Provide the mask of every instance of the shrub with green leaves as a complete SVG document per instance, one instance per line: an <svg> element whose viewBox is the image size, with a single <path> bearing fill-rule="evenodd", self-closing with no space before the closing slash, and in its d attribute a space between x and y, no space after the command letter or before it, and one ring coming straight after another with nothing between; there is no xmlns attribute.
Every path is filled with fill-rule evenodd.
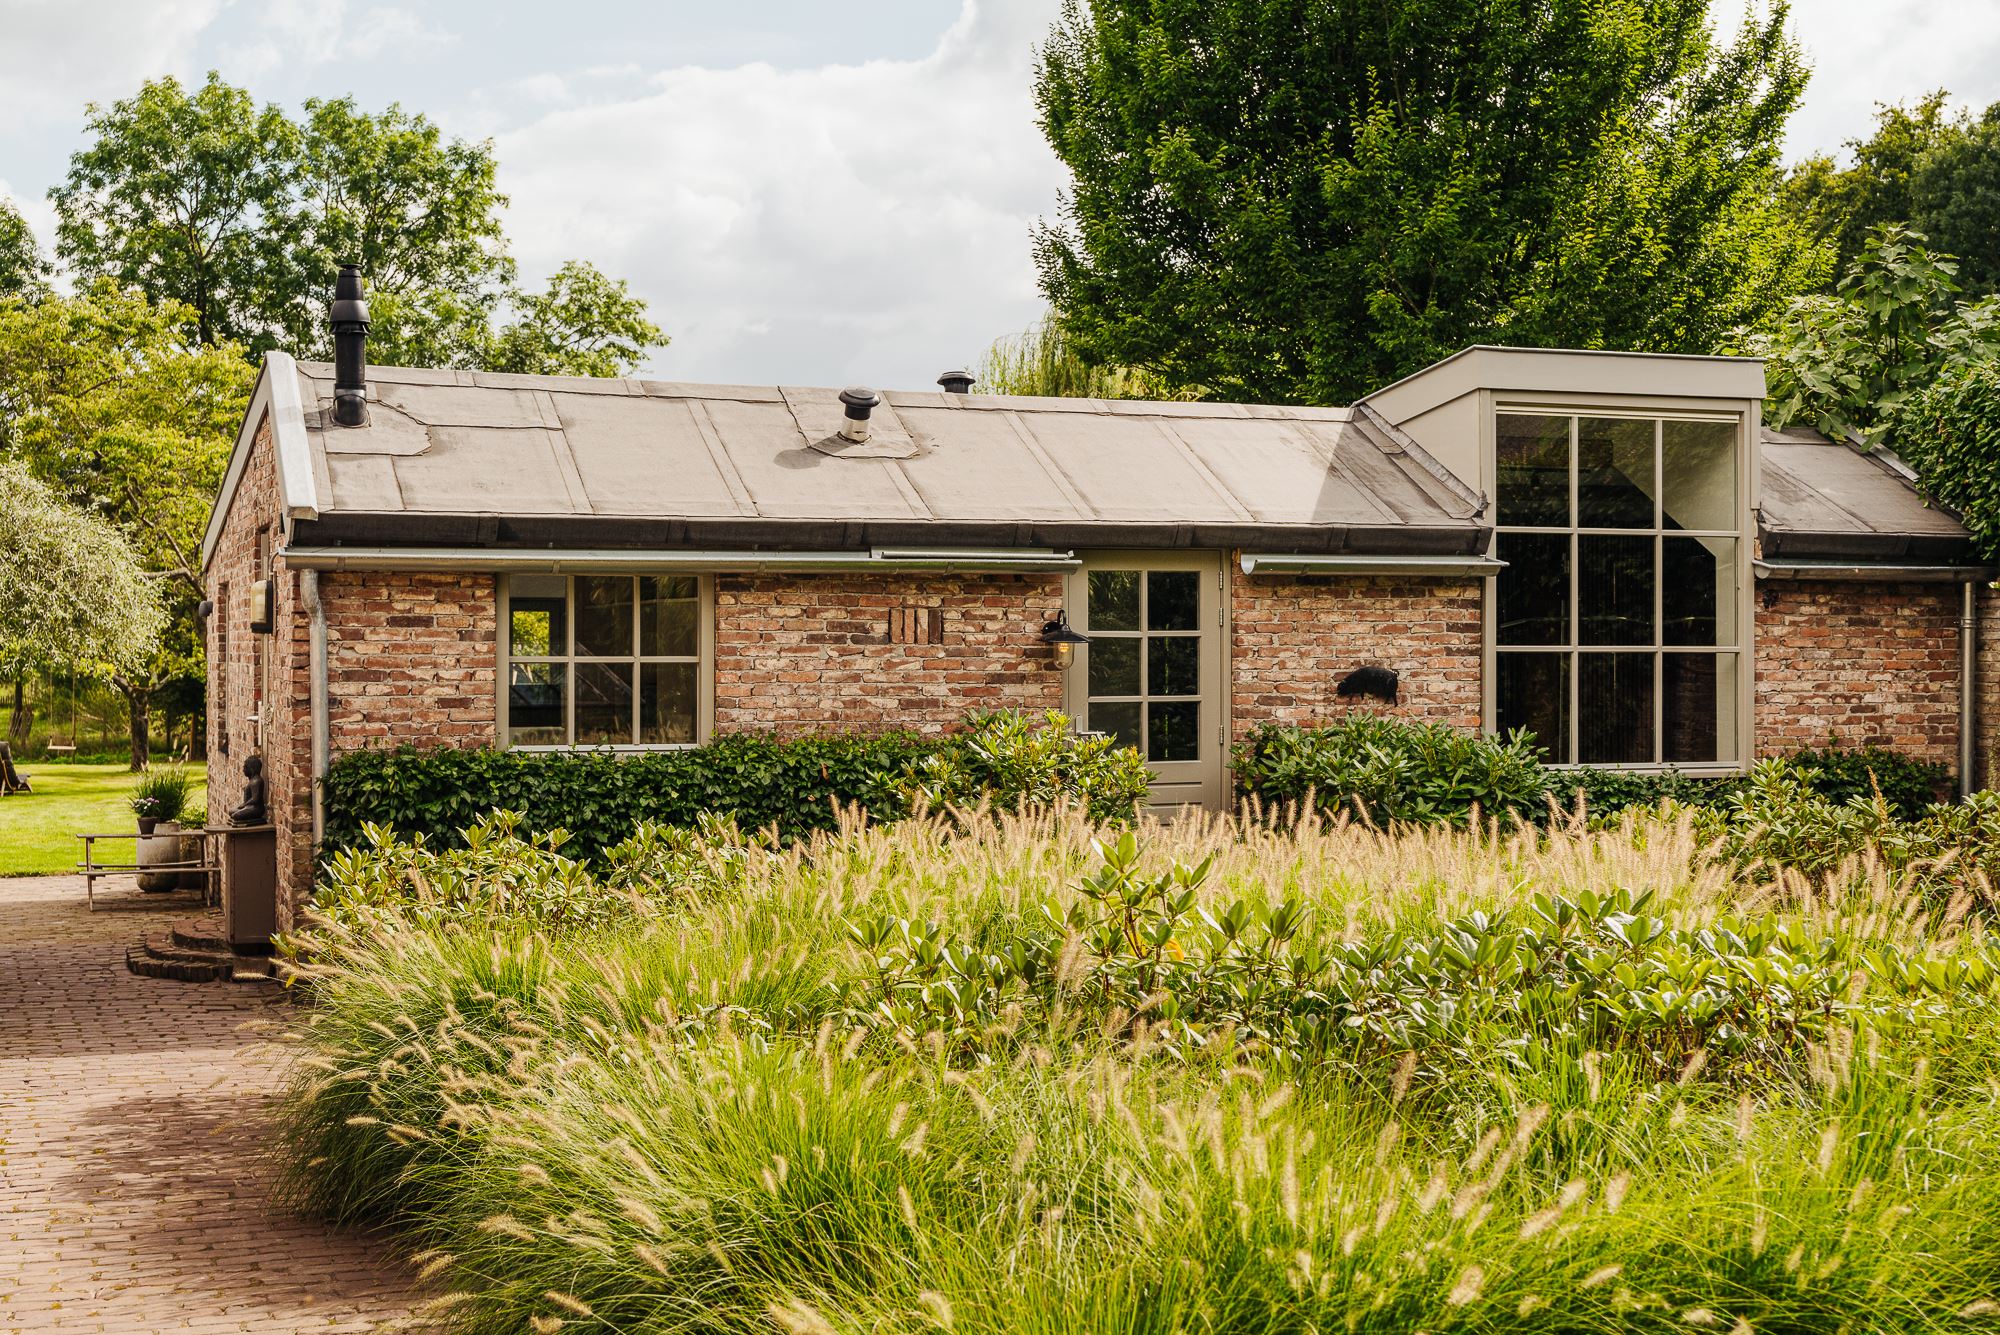
<svg viewBox="0 0 2000 1335"><path fill-rule="evenodd" d="M1146 797L1151 775L1136 749L1120 746L1108 735L1079 735L1064 715L1051 711L1036 721L1019 712L976 712L968 718L966 729L951 736L937 749L908 763L888 785L903 807L964 808L986 804L1005 811L1025 805L1037 809L1077 808L1098 822L1127 820Z"/></svg>
<svg viewBox="0 0 2000 1335"><path fill-rule="evenodd" d="M189 811L194 782L182 766L170 765L151 769L135 785L129 803L136 816L142 820L149 819L164 823L177 822Z"/></svg>
<svg viewBox="0 0 2000 1335"><path fill-rule="evenodd" d="M1903 457L1917 470L1929 495L1958 513L1988 560L2000 556L2000 351L1990 359L1965 365L1941 375L1915 394L1903 412L1894 444Z"/></svg>
<svg viewBox="0 0 2000 1335"><path fill-rule="evenodd" d="M1521 732L1497 739L1438 723L1413 723L1373 714L1357 713L1318 727L1263 725L1253 730L1233 751L1238 795L1256 798L1268 808L1314 804L1321 812L1355 814L1377 824L1466 820L1475 810L1489 817L1522 817L1540 810L1551 781L1531 736Z"/></svg>

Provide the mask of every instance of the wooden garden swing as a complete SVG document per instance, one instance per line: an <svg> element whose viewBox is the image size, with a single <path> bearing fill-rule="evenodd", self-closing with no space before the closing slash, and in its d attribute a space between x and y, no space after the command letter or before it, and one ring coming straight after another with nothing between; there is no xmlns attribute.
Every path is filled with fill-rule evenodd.
<svg viewBox="0 0 2000 1335"><path fill-rule="evenodd" d="M73 664L70 675L69 716L69 730L66 735L51 733L44 746L45 751L53 755L72 755L76 750L76 725L77 711L76 696L77 674Z"/></svg>

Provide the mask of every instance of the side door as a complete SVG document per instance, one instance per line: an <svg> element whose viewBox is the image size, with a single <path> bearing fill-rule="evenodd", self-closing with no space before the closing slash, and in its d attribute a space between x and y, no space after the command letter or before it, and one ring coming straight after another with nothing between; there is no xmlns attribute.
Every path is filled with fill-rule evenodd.
<svg viewBox="0 0 2000 1335"><path fill-rule="evenodd" d="M1082 729L1109 733L1142 752L1153 775L1149 806L1159 815L1190 806L1222 810L1225 806L1226 666L1222 553L1211 552L1108 551L1082 554L1082 568L1069 575L1066 605L1071 624L1091 640L1079 648L1066 685L1069 712Z"/></svg>

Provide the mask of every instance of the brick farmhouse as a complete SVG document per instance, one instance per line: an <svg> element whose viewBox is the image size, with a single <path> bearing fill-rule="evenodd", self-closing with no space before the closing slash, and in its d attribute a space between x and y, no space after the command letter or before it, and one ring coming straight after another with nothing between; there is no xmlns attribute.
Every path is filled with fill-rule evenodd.
<svg viewBox="0 0 2000 1335"><path fill-rule="evenodd" d="M698 385L365 366L360 303L351 304L336 367L268 354L206 534L212 811L237 803L244 757L264 758L278 846L282 923L311 886L320 775L344 752L385 746L674 748L737 730L950 729L970 707L1056 709L1141 747L1154 771L1157 804L1227 804L1229 743L1259 723L1325 721L1357 707L1488 730L1531 728L1559 763L1723 773L1802 745L1880 743L1949 765L1964 785L1991 776L2000 664L1980 661L2000 615L1963 527L1923 501L1894 457L1762 425L1763 369L1757 360L1473 347L1344 409L976 396L957 373L926 393Z"/></svg>

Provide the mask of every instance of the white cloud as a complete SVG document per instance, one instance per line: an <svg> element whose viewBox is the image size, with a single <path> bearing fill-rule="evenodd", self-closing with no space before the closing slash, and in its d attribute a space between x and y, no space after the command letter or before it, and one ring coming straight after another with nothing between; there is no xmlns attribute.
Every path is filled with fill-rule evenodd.
<svg viewBox="0 0 2000 1335"><path fill-rule="evenodd" d="M503 188L513 197L508 226L525 273L534 277L577 255L630 280L676 340L658 361L657 373L677 378L732 381L868 382L887 387L927 386L938 372L976 357L995 336L1025 326L1040 309L1029 251L1033 221L1053 211L1063 173L1038 131L1030 94L1031 51L1057 13L1057 0L966 1L959 20L922 60L782 70L763 64L666 70L638 95L559 110L498 136Z"/></svg>
<svg viewBox="0 0 2000 1335"><path fill-rule="evenodd" d="M80 123L85 102L128 96L142 79L164 72L186 73L197 38L219 13L222 0L92 0L87 21L74 0L0 0L0 136L17 137L55 123Z"/></svg>
<svg viewBox="0 0 2000 1335"><path fill-rule="evenodd" d="M408 9L377 5L350 20L346 0L264 0L258 9L254 37L222 47L221 65L236 82L263 80L282 69L295 74L341 59L367 60L391 53L407 58L449 46L456 38Z"/></svg>

